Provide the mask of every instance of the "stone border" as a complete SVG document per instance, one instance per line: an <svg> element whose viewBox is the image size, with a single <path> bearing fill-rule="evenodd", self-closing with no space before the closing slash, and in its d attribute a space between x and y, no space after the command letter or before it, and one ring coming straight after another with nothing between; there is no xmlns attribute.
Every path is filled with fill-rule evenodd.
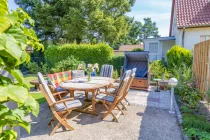
<svg viewBox="0 0 210 140"><path fill-rule="evenodd" d="M183 138L185 140L189 140L188 136L186 135L184 135L184 131L182 125L183 120L182 119L182 115L179 109L179 107L176 100L175 95L174 97L174 106L175 110L179 125L181 129L181 134L182 132Z"/></svg>

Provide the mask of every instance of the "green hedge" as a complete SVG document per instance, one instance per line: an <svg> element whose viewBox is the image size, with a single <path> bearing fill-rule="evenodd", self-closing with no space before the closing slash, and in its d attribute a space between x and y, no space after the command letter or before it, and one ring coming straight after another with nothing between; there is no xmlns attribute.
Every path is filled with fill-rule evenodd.
<svg viewBox="0 0 210 140"><path fill-rule="evenodd" d="M58 46L50 46L45 52L45 58L48 62L54 66L55 66L56 63L63 60L72 55L77 59L86 63L97 63L100 65L110 63L111 60L113 55L114 55L113 50L111 47L105 44L99 43L101 44L90 45L92 44L78 44L80 45L74 44L66 44Z"/></svg>
<svg viewBox="0 0 210 140"><path fill-rule="evenodd" d="M179 66L183 65L183 63L187 65L187 66L191 66L192 64L192 52L189 50L177 45L173 46L169 51L168 49L167 55L167 59L168 65L171 69L172 68L175 66L175 67L179 67Z"/></svg>
<svg viewBox="0 0 210 140"><path fill-rule="evenodd" d="M116 56L112 57L112 59L110 65L111 63L114 67L114 69L118 69L117 70L120 75L120 70L121 68L124 64L124 56Z"/></svg>

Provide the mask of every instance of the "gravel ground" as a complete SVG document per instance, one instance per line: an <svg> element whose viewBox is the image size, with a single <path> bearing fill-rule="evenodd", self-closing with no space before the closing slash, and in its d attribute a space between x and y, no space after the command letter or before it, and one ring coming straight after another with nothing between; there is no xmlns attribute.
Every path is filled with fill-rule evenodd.
<svg viewBox="0 0 210 140"><path fill-rule="evenodd" d="M31 133L29 136L25 130L21 129L21 134L20 139L23 140L82 140L86 139L93 140L137 140L137 139L144 140L181 140L182 136L180 128L177 124L177 120L175 115L170 115L167 110L157 108L138 106L128 106L128 111L125 112L125 115L121 115L119 118L119 123L112 122L112 118L110 114L103 122L101 119L101 117L105 111L105 108L100 104L96 104L96 112L100 114L97 116L87 114L75 112L73 111L69 116L68 123L76 130L72 131L67 131L61 127L57 131L53 136L49 136L51 128L47 125L52 116L52 114L48 107L46 103L41 105L40 113L38 118L31 116L27 116L26 120L31 121L32 125Z"/></svg>

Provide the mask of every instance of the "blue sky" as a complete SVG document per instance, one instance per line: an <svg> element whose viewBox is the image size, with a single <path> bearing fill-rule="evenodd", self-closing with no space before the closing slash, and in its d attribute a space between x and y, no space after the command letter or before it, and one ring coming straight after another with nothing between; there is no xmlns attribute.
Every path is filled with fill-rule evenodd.
<svg viewBox="0 0 210 140"><path fill-rule="evenodd" d="M127 13L127 15L135 18L135 20L139 21L143 21L143 18L151 17L153 21L155 21L156 22L159 29L159 34L162 36L168 36L169 32L170 19L171 7L172 0L136 0L136 2L131 12ZM9 9L15 9L18 7L15 3L14 0L8 0L9 4Z"/></svg>

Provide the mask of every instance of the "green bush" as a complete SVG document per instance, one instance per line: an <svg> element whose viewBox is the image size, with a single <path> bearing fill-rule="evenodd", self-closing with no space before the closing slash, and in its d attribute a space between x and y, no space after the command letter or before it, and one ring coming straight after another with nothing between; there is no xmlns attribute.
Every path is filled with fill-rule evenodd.
<svg viewBox="0 0 210 140"><path fill-rule="evenodd" d="M188 128L190 129L185 129L184 132L189 138L191 140L209 140L210 138L210 133L206 132L207 131L202 131L198 129L194 128Z"/></svg>
<svg viewBox="0 0 210 140"><path fill-rule="evenodd" d="M117 70L114 70L113 74L113 78L116 79L120 78L119 77L119 74Z"/></svg>
<svg viewBox="0 0 210 140"><path fill-rule="evenodd" d="M82 61L77 61L79 60L73 57L75 56L70 56L64 60L61 61L55 64L57 66L53 69L55 69L54 72L57 72L71 70L76 70L77 69L79 64L81 64L85 65L86 64Z"/></svg>
<svg viewBox="0 0 210 140"><path fill-rule="evenodd" d="M182 125L184 129L194 128L198 129L202 131L210 132L210 122L206 119L201 117L201 116L185 113L183 115L183 121Z"/></svg>
<svg viewBox="0 0 210 140"><path fill-rule="evenodd" d="M165 62L162 60L158 60L154 61L154 62L150 64L150 71L152 75L153 78L162 78L163 73L164 74L164 78L167 79L169 78L169 73L167 71L167 67L166 69Z"/></svg>
<svg viewBox="0 0 210 140"><path fill-rule="evenodd" d="M115 56L113 57L112 58L112 59L110 63L114 66L114 70L115 68L118 72L119 74L121 69L121 68L124 64L124 56Z"/></svg>
<svg viewBox="0 0 210 140"><path fill-rule="evenodd" d="M78 44L80 45L74 44L66 44L58 46L50 46L45 52L45 56L46 60L50 63L55 67L55 64L61 61L66 59L70 56L72 55L80 61L85 61L83 62L92 64L97 63L100 65L109 63L113 55L114 55L113 50L110 46L100 43L102 44L97 44L93 45L89 44Z"/></svg>
<svg viewBox="0 0 210 140"><path fill-rule="evenodd" d="M191 51L184 48L180 46L176 45L174 46L169 50L168 49L167 55L167 59L168 65L170 68L174 68L178 67L184 63L188 66L191 66L192 64L192 53Z"/></svg>
<svg viewBox="0 0 210 140"><path fill-rule="evenodd" d="M35 62L29 62L26 64L23 65L28 69L31 74L36 74L36 73L41 71L41 69L37 63Z"/></svg>
<svg viewBox="0 0 210 140"><path fill-rule="evenodd" d="M141 48L135 48L130 51L135 52L143 52L145 50Z"/></svg>

